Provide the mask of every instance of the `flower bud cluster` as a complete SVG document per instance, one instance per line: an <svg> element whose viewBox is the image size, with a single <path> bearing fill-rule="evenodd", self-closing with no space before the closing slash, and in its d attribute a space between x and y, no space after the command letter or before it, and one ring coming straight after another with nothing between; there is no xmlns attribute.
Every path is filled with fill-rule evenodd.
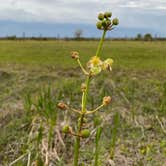
<svg viewBox="0 0 166 166"><path fill-rule="evenodd" d="M99 13L98 18L99 21L96 23L96 27L101 30L111 30L112 28L112 26L117 25L119 24L119 20L117 18L111 19L113 20L110 19L112 15L112 13L110 12L107 12L103 13Z"/></svg>
<svg viewBox="0 0 166 166"><path fill-rule="evenodd" d="M87 66L90 71L90 72L92 75L96 75L100 73L102 70L106 70L111 71L112 69L113 60L110 58L109 58L104 61L102 61L98 56L94 56L88 61Z"/></svg>

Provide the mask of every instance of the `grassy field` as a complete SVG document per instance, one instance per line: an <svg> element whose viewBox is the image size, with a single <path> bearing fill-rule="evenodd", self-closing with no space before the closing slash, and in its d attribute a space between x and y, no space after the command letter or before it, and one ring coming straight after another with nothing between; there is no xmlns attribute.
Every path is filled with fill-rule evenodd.
<svg viewBox="0 0 166 166"><path fill-rule="evenodd" d="M85 63L89 58L90 56L95 55L95 51L98 43L97 41L67 41L69 42L63 41L48 41L44 42L36 41L0 41L0 65L14 64L36 66L42 65L47 66L62 67L64 68L76 66L70 58L68 58L69 53L73 50L77 50L81 53L81 58ZM166 46L165 42L145 42L123 41L107 41L104 45L103 53L102 58L111 57L115 60L115 67L119 68L119 67L127 69L131 68L134 69L157 69L159 70L166 69L166 61L165 56Z"/></svg>
<svg viewBox="0 0 166 166"><path fill-rule="evenodd" d="M162 42L156 41L152 42L134 41L105 41L102 58L110 57L114 59L113 71L97 77L90 88L91 94L88 98L89 107L93 108L97 106L105 95L112 95L112 104L101 113L102 115L104 130L102 136L100 158L102 165L105 165L104 161L109 152L111 140L111 133L113 129L112 119L117 112L120 114L120 123L118 129L115 156L114 161L116 165L137 166L163 166L166 161L166 73L166 42ZM69 56L71 51L76 50L80 52L80 57L84 64L88 61L91 56L95 55L95 51L98 43L97 41L0 41L0 165L6 166L23 153L28 135L29 127L29 120L25 113L24 104L24 97L28 92L34 96L38 95L41 89L49 85L53 88L53 95L61 94L61 99L74 105L78 105L78 102L81 96L80 85L84 79L81 74L80 70L75 62ZM82 163L91 164L87 161L93 160L92 152L93 146L88 143L84 145L88 149L85 151L81 151L81 159ZM72 152L67 149L63 154L59 154L65 164L64 165L70 164L72 160L66 160L65 154L72 156ZM95 121L93 116L90 120ZM71 119L76 119L72 115Z"/></svg>

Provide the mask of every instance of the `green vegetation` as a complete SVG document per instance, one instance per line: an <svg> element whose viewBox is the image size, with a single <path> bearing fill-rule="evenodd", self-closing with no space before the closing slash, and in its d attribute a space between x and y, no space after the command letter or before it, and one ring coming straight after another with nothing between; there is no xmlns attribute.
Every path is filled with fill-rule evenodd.
<svg viewBox="0 0 166 166"><path fill-rule="evenodd" d="M106 158L113 157L115 165L122 165L126 162L126 165L157 165L161 166L165 163L166 153L166 77L165 73L166 69L166 43L157 41L150 42L136 41L105 41L101 59L114 58L113 71L110 73L105 73L96 77L92 82L90 89L91 95L88 96L88 107L93 109L101 103L103 96L112 95L112 101L111 105L102 111L102 113L88 119L91 129L99 125L103 125L101 136L91 133L92 138L87 141L83 142L84 150L80 150L80 162L90 166L89 161L95 161L103 165L107 162L113 162L110 160L106 161ZM90 57L95 55L95 49L98 43L97 41L25 41L0 41L0 139L0 165L7 165L23 154L27 154L27 146L25 143L28 139L28 134L31 129L31 116L27 116L27 111L32 103L35 112L44 108L48 111L48 119L57 118L57 124L66 121L76 121L77 116L73 114L66 119L67 116L63 111L58 114L58 118L52 116L52 109L62 100L66 103L72 103L73 107L78 106L81 99L80 85L84 79L79 71L75 62L69 57L71 50L77 49L80 53L80 58L84 65L88 61ZM70 148L73 143L70 136L65 136L61 132L62 126L56 126L56 131L52 131L52 124L50 119L50 134L43 135L52 142L52 135L58 133L61 137L63 142L56 145L57 155L56 161L51 161L57 165L64 165L72 163L73 149ZM39 127L38 134L38 140L40 140L42 128ZM24 160L17 164L24 165L27 161L27 155ZM50 97L48 101L44 99L43 93ZM48 90L42 87L48 87L48 84L51 89L51 95ZM40 106L41 100L44 100L45 105ZM32 102L27 93L32 95ZM66 147L62 146L64 141ZM95 140L94 145L90 144ZM30 155L35 158L35 154Z"/></svg>
<svg viewBox="0 0 166 166"><path fill-rule="evenodd" d="M63 68L74 67L78 66L70 59L66 60L70 52L76 48L80 51L81 59L84 63L89 60L90 56L95 54L95 50L98 44L98 41L38 41L0 41L0 65L5 67L8 63L12 66L19 65L26 67L27 66L34 68L42 65L48 67ZM118 68L146 70L162 70L166 69L166 56L165 58L166 43L165 41L161 42L157 41L150 42L136 41L105 41L102 56L103 59L110 57L114 59L114 68Z"/></svg>

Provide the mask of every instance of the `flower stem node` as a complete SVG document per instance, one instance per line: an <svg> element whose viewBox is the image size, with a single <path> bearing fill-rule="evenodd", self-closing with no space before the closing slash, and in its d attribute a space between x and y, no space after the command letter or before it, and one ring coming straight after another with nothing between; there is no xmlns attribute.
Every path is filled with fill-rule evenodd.
<svg viewBox="0 0 166 166"><path fill-rule="evenodd" d="M98 19L102 21L104 18L104 14L103 13L99 13L98 15Z"/></svg>
<svg viewBox="0 0 166 166"><path fill-rule="evenodd" d="M111 20L107 20L106 22L107 26L110 26L111 24Z"/></svg>
<svg viewBox="0 0 166 166"><path fill-rule="evenodd" d="M72 58L77 60L78 58L79 60L79 53L77 51L73 51L72 50L71 55Z"/></svg>
<svg viewBox="0 0 166 166"><path fill-rule="evenodd" d="M83 118L82 121L83 124L87 123L87 119L85 118ZM78 121L79 123L81 120L81 118L79 118Z"/></svg>
<svg viewBox="0 0 166 166"><path fill-rule="evenodd" d="M105 96L103 99L103 105L107 105L111 103L111 97L109 96Z"/></svg>
<svg viewBox="0 0 166 166"><path fill-rule="evenodd" d="M118 25L119 23L119 19L118 18L114 18L112 21L113 26L114 25Z"/></svg>
<svg viewBox="0 0 166 166"><path fill-rule="evenodd" d="M58 103L57 107L62 110L66 110L67 109L67 105L65 103L61 102L59 103Z"/></svg>
<svg viewBox="0 0 166 166"><path fill-rule="evenodd" d="M90 135L90 131L87 129L85 129L81 131L81 137L84 138L88 138Z"/></svg>
<svg viewBox="0 0 166 166"><path fill-rule="evenodd" d="M63 133L69 133L70 131L70 126L69 125L65 125L62 130Z"/></svg>

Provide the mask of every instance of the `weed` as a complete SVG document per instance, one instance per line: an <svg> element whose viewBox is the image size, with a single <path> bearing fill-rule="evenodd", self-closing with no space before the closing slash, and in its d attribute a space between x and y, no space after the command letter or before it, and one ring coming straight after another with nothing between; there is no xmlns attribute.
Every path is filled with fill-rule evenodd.
<svg viewBox="0 0 166 166"><path fill-rule="evenodd" d="M86 77L86 80L81 86L82 95L81 110L72 108L68 105L63 103L59 103L58 106L60 109L64 110L68 109L78 114L79 114L77 128L76 126L76 131L73 131L72 127L68 125L68 124L63 127L63 131L64 133L72 135L76 137L75 139L74 152L74 159L73 164L74 166L78 166L79 160L79 153L81 144L81 140L84 139L88 138L91 134L90 130L83 127L87 125L86 117L87 119L87 115L94 114L103 107L108 105L111 101L111 97L107 96L103 97L103 101L101 105L91 111L88 110L87 105L87 100L89 92L89 89L90 83L93 77L99 74L101 71L106 70L110 71L112 70L112 66L113 60L109 58L104 61L100 60L103 43L106 35L106 32L112 30L114 26L118 25L119 22L117 18L116 18L112 20L110 18L112 15L112 13L108 12L103 13L105 14L101 13L97 16L99 20L96 25L99 30L103 30L103 33L97 49L96 54L95 56L91 57L87 64L87 69L86 67L85 69L80 60L79 53L76 51L71 52L71 57L75 60L76 60L80 67L83 73ZM95 163L94 165L97 166L98 164L98 143L101 133L101 128L97 128L96 141Z"/></svg>

